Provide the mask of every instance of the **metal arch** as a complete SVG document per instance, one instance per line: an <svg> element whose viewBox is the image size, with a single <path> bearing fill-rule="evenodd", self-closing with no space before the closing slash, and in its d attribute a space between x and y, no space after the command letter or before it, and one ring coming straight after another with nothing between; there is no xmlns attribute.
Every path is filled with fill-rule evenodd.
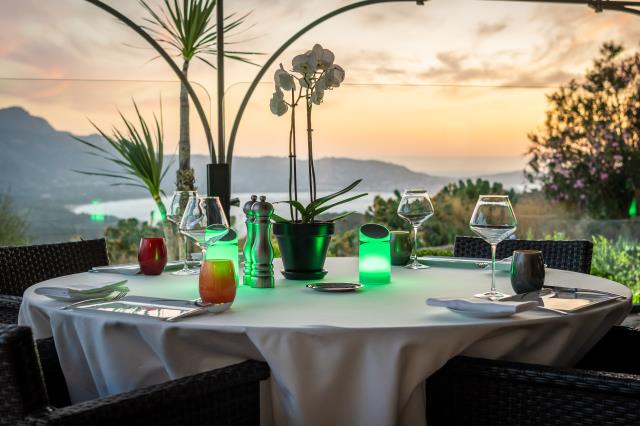
<svg viewBox="0 0 640 426"><path fill-rule="evenodd" d="M633 8L635 7L640 8L640 1L607 0L482 0L485 1L499 1L522 2L558 4L586 5L591 8L597 13L600 13L606 10L616 11L634 14L640 16L640 10Z"/></svg>
<svg viewBox="0 0 640 426"><path fill-rule="evenodd" d="M252 94L266 72L279 56L295 41L307 32L318 25L333 17L348 11L361 7L379 3L402 2L414 2L418 5L424 5L425 2L430 0L364 0L339 8L320 17L309 24L300 30L291 37L279 48L274 53L265 63L261 68L249 87L241 103L235 118L232 129L230 134L226 160L230 168L232 162L233 152L235 144L235 140L241 119Z"/></svg>
<svg viewBox="0 0 640 426"><path fill-rule="evenodd" d="M364 6L379 3L407 1L414 1L419 5L424 5L425 2L430 0L365 0L335 10L317 19L296 33L279 48L267 61L260 70L252 82L244 97L236 115L231 132L227 152L227 163L231 166L236 137L240 122L247 105L252 94L269 67L273 64L279 55L297 39L311 29L323 22L335 16L350 10ZM557 4L562 4L585 5L591 8L597 13L607 10L623 12L640 16L640 10L633 8L636 7L640 8L640 1L606 0L481 0L484 1L496 1L527 2Z"/></svg>
<svg viewBox="0 0 640 426"><path fill-rule="evenodd" d="M206 137L210 155L212 162L216 162L215 148L213 144L213 139L209 123L203 108L193 88L188 80L173 60L155 39L129 18L117 10L101 1L102 0L84 0L97 7L113 16L121 22L137 33L155 49L157 53L161 56L174 72L186 89L195 107L201 122Z"/></svg>

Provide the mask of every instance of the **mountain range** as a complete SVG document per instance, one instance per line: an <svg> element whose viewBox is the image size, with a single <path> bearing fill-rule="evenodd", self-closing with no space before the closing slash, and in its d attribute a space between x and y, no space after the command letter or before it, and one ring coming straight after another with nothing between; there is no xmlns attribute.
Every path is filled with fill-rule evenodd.
<svg viewBox="0 0 640 426"><path fill-rule="evenodd" d="M87 153L87 148L75 140L71 133L57 130L43 118L34 116L21 107L0 108L0 194L9 193L15 206L29 211L30 221L35 224L39 240L52 240L44 235L74 232L82 233L85 229L98 229L96 225L88 223L88 217L76 216L66 210L65 206L90 203L94 198L104 201L148 197L147 193L142 189L124 186L112 186L114 179L79 174L75 170L93 171L114 168L102 158ZM423 187L434 193L448 183L457 179L430 175L413 171L403 166L382 161L360 160L345 158L322 158L315 161L318 191L335 191L358 179L364 179L358 189L372 193L385 192L411 187ZM232 173L232 193L263 193L286 192L288 187L288 159L284 157L234 157ZM204 155L192 155L192 163L200 191L204 190L205 173L208 157ZM514 172L491 176L491 181L501 181L507 188L523 184L522 172ZM164 161L171 166L163 185L164 191L171 194L177 165L174 156L167 155ZM299 188L308 188L306 160L298 161ZM94 134L79 137L98 143L102 142L100 136ZM57 217L55 226L40 226L39 222L49 222L52 216ZM115 218L107 218L107 222L113 222Z"/></svg>
<svg viewBox="0 0 640 426"><path fill-rule="evenodd" d="M101 158L87 154L87 149L73 138L72 133L55 130L45 119L33 116L21 107L0 108L0 191L9 191L15 200L34 201L40 199L54 199L64 204L86 203L93 199L111 200L146 197L144 190L125 186L111 186L114 181L106 178L82 175L74 171L79 169L89 171L114 168ZM318 191L330 191L339 189L360 178L364 179L358 189L368 191L390 192L395 189L419 186L435 192L453 179L416 172L402 166L381 161L361 160L342 158L324 158L315 161ZM232 193L258 192L286 192L288 185L288 159L283 157L235 157L232 172ZM192 161L199 187L203 187L208 156L194 154ZM167 155L164 161L171 166L163 185L164 191L171 192L177 164L172 155ZM499 180L509 187L522 183L522 174L518 172L495 175L492 180ZM306 188L308 184L306 160L298 161L299 188ZM99 135L88 135L79 137L95 142L101 141Z"/></svg>

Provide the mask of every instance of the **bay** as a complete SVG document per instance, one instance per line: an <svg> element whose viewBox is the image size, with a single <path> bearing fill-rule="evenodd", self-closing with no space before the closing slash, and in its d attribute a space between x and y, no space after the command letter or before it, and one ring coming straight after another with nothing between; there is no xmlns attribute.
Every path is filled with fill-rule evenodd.
<svg viewBox="0 0 640 426"><path fill-rule="evenodd" d="M103 201L96 200L89 204L85 204L72 206L68 206L69 210L76 214L103 215L113 216L121 219L128 218L135 218L141 221L149 221L156 222L158 218L158 214L155 204L151 198L137 198L112 201ZM331 213L338 213L349 211L364 213L368 207L372 205L375 196L379 195L385 198L389 198L394 197L393 193L387 192L380 192L376 193L371 193L364 197L336 207L328 211ZM268 193L258 195L266 195L268 201L273 202L280 201L288 199L288 193ZM289 209L287 204L274 204L275 210L278 215L285 217L289 215ZM244 216L241 208L232 206L231 211L231 216L236 216L236 223L242 221ZM239 198L242 206L251 197L252 193L241 193L232 195ZM331 192L319 192L318 197L329 195ZM309 200L301 197L298 199L305 205ZM166 198L163 200L167 206L170 200Z"/></svg>

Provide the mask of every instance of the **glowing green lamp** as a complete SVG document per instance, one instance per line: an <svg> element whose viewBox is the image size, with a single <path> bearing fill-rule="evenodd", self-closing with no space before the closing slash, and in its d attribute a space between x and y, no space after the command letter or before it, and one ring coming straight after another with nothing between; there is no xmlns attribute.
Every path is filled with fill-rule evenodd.
<svg viewBox="0 0 640 426"><path fill-rule="evenodd" d="M359 238L359 281L363 284L385 284L390 282L391 275L390 236L389 230L383 226L375 224L366 224L360 227Z"/></svg>
<svg viewBox="0 0 640 426"><path fill-rule="evenodd" d="M236 286L239 282L239 260L238 237L237 233L234 229L229 229L225 236L207 248L206 258L207 260L216 259L225 259L232 260L234 267Z"/></svg>

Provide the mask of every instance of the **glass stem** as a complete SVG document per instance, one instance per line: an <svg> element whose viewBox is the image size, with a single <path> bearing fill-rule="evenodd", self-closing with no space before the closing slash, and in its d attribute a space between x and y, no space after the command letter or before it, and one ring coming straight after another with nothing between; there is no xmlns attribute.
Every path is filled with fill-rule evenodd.
<svg viewBox="0 0 640 426"><path fill-rule="evenodd" d="M418 263L417 256L418 232L418 230L419 226L413 225L414 231L414 241L412 257L413 263L416 264Z"/></svg>
<svg viewBox="0 0 640 426"><path fill-rule="evenodd" d="M492 265L492 269L491 288L491 293L496 293L495 280L495 274L496 254L497 244L491 244Z"/></svg>
<svg viewBox="0 0 640 426"><path fill-rule="evenodd" d="M188 264L188 240L186 236L183 236L184 240L184 265L183 270L187 270L189 269Z"/></svg>

